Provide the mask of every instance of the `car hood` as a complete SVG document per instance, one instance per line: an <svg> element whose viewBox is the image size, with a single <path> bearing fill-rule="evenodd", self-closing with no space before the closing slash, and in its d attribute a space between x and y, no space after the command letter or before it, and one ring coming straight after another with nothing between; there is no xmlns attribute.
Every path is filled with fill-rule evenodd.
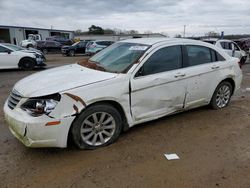
<svg viewBox="0 0 250 188"><path fill-rule="evenodd" d="M33 50L28 50L24 49L26 50L19 50L22 52L36 54L40 54L40 55L42 54L38 52Z"/></svg>
<svg viewBox="0 0 250 188"><path fill-rule="evenodd" d="M68 49L72 46L62 46L62 49Z"/></svg>
<svg viewBox="0 0 250 188"><path fill-rule="evenodd" d="M73 65L68 65L55 68L37 73L34 74L23 79L16 83L14 89L18 92L24 97L35 97L48 95L72 89L78 87L96 83L99 82L114 78L118 75L118 74L99 71L87 68L77 64L71 64Z"/></svg>

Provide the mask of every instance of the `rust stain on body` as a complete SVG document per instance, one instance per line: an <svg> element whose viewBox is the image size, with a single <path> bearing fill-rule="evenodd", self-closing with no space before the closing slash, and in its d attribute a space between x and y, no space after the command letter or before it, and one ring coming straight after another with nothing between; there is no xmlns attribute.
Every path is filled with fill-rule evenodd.
<svg viewBox="0 0 250 188"><path fill-rule="evenodd" d="M86 107L86 103L79 97L70 93L66 93L64 94L75 100L76 101L78 101L82 103L82 105Z"/></svg>
<svg viewBox="0 0 250 188"><path fill-rule="evenodd" d="M84 60L79 60L77 63L77 64L91 69L103 71L107 71L103 68L104 67L98 66L98 64L90 62L89 60L83 59Z"/></svg>

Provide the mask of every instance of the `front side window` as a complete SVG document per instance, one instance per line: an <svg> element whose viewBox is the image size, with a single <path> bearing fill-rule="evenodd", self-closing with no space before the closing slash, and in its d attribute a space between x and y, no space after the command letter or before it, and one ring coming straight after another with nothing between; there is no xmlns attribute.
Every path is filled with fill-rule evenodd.
<svg viewBox="0 0 250 188"><path fill-rule="evenodd" d="M0 47L0 53L5 53L9 50L8 49L1 46Z"/></svg>
<svg viewBox="0 0 250 188"><path fill-rule="evenodd" d="M169 71L181 68L182 66L182 59L181 46L169 46L171 47L167 47L160 49L157 51L152 55L149 58L144 64L142 69L143 75L147 75L159 73L167 71Z"/></svg>
<svg viewBox="0 0 250 188"><path fill-rule="evenodd" d="M210 49L206 47L200 46L196 46L188 45L186 46L187 52L187 61L188 65L186 66L193 66L208 63L213 62L212 57L210 51Z"/></svg>
<svg viewBox="0 0 250 188"><path fill-rule="evenodd" d="M234 45L234 49L238 51L240 51L239 47L237 47L239 46L234 43L231 44Z"/></svg>

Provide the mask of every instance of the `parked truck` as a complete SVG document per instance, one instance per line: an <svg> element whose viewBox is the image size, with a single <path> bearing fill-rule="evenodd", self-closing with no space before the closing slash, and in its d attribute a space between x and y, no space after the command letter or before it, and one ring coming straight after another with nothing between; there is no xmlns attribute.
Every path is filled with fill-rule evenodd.
<svg viewBox="0 0 250 188"><path fill-rule="evenodd" d="M37 41L41 41L42 39L42 38L41 34L29 34L28 37L28 39L21 41L20 45L25 48L35 48L37 44Z"/></svg>

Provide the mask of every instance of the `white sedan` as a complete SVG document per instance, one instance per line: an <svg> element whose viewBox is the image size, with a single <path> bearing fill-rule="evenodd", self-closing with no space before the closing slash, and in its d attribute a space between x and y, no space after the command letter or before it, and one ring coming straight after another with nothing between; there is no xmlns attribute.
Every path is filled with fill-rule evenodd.
<svg viewBox="0 0 250 188"><path fill-rule="evenodd" d="M38 51L24 49L24 48L12 44L6 43L0 43L0 69L4 69L19 68L26 70L31 70L35 67L40 66L38 67L46 66L46 64L44 62L43 55L37 52Z"/></svg>
<svg viewBox="0 0 250 188"><path fill-rule="evenodd" d="M167 115L210 104L215 109L220 109L225 107L229 104L231 97L240 86L242 79L242 72L236 58L232 58L223 51L210 44L198 41L183 39L149 38L145 39L131 39L118 42L100 52L86 61L81 61L76 64L59 67L31 75L18 82L14 87L4 107L5 116L11 132L15 136L28 147L66 147L69 136L80 149L93 149L113 143L117 139L121 132L137 124L156 119Z"/></svg>

